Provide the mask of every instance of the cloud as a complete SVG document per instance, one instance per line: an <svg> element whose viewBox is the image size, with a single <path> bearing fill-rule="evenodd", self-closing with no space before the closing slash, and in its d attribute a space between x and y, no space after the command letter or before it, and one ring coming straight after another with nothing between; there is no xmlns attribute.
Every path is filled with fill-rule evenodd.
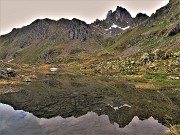
<svg viewBox="0 0 180 135"><path fill-rule="evenodd" d="M95 113L94 112L90 112L78 118L71 117L69 118L64 119L64 118L58 116L54 118L48 119L41 118L41 119L38 118L31 114L32 113L25 112L21 110L14 110L11 106L3 104L0 103L0 134L3 135L11 135L9 134L18 135L27 134L34 135L32 134L45 135L54 135L58 134L63 135L72 134L70 135L85 134L91 134L93 133L97 135L102 135L102 134L106 135L111 134L115 135L124 134L129 135L137 133L138 134L159 134L166 131L168 129L164 126L157 122L158 121L151 117L149 119L141 121L138 117L134 117L130 124L129 124L124 128L119 128L118 124L111 124L107 115L103 115L99 116Z"/></svg>

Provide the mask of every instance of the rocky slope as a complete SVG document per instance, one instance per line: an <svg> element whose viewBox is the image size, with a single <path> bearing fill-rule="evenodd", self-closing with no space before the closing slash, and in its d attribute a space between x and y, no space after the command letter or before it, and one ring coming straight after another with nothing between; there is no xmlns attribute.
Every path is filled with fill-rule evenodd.
<svg viewBox="0 0 180 135"><path fill-rule="evenodd" d="M16 62L33 62L39 59L40 58L44 59L48 59L54 57L55 57L61 54L71 53L75 53L86 52L94 51L94 47L97 50L101 48L101 45L105 37L102 33L98 32L99 31L93 32L96 30L91 26L89 25L84 22L77 19L68 20L66 19L61 19L57 21L52 20L48 19L44 19L42 20L38 19L29 25L19 29L13 29L9 34L1 36L0 39L1 39L0 46L1 49L0 54L1 59L9 60L14 59L18 61ZM23 61L16 59L21 59L19 58L24 57ZM33 54L33 58L29 58L32 60L28 60L28 57L31 57Z"/></svg>

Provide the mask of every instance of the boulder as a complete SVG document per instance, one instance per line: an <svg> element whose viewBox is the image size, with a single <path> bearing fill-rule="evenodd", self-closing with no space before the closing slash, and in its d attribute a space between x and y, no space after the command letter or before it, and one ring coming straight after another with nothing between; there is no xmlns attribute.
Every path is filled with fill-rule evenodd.
<svg viewBox="0 0 180 135"><path fill-rule="evenodd" d="M0 70L0 79L7 79L8 77L7 72L4 70Z"/></svg>
<svg viewBox="0 0 180 135"><path fill-rule="evenodd" d="M173 80L179 80L180 78L179 76L168 76L168 79Z"/></svg>
<svg viewBox="0 0 180 135"><path fill-rule="evenodd" d="M150 58L151 58L149 53L145 53L141 56L140 61L141 62L142 62L146 64L146 63L150 62Z"/></svg>
<svg viewBox="0 0 180 135"><path fill-rule="evenodd" d="M152 52L153 56L153 58L154 60L161 59L163 55L164 54L162 50L158 49L157 49Z"/></svg>
<svg viewBox="0 0 180 135"><path fill-rule="evenodd" d="M23 82L31 82L33 81L29 78L24 78Z"/></svg>
<svg viewBox="0 0 180 135"><path fill-rule="evenodd" d="M7 69L0 70L0 79L7 79L9 77L15 77L16 76L16 72L12 69L11 68L7 68Z"/></svg>
<svg viewBox="0 0 180 135"><path fill-rule="evenodd" d="M173 54L173 57L180 57L180 51L176 52Z"/></svg>
<svg viewBox="0 0 180 135"><path fill-rule="evenodd" d="M164 54L162 58L164 60L168 59L172 57L172 52L168 52L164 53Z"/></svg>
<svg viewBox="0 0 180 135"><path fill-rule="evenodd" d="M6 71L6 72L9 78L10 77L15 77L16 76L16 72L12 69L11 68L7 68Z"/></svg>

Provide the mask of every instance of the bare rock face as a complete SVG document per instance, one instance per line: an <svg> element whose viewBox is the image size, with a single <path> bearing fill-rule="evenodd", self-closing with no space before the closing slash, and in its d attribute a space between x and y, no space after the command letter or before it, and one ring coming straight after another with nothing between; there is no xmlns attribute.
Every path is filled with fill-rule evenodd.
<svg viewBox="0 0 180 135"><path fill-rule="evenodd" d="M106 22L111 25L114 23L115 24L123 28L129 26L133 21L133 19L128 11L124 8L118 6L114 12L113 12L110 10L107 15Z"/></svg>
<svg viewBox="0 0 180 135"><path fill-rule="evenodd" d="M73 19L72 21L72 25L71 23L69 33L69 37L72 41L74 39L78 39L82 42L86 40L86 39L90 37L92 32L90 27L89 26L89 25L84 22L77 19Z"/></svg>
<svg viewBox="0 0 180 135"><path fill-rule="evenodd" d="M142 13L138 13L134 19L134 25L137 25L143 22L149 18L149 16L147 16L147 15Z"/></svg>
<svg viewBox="0 0 180 135"><path fill-rule="evenodd" d="M150 18L145 14L141 13L137 14L137 15L134 19L130 14L125 8L118 6L117 6L116 10L113 12L112 10L108 11L106 18L107 19L100 21L102 20L97 19L93 24L94 25L101 27L102 30L105 30L105 33L110 34L112 36L114 36L122 34L124 30L125 31L128 28L136 26L143 22L147 19ZM116 27L117 28L110 29L114 24ZM109 29L111 30L108 30Z"/></svg>
<svg viewBox="0 0 180 135"><path fill-rule="evenodd" d="M97 19L94 23L94 24L102 26L106 29L110 27L114 24L116 24L118 26L123 28L128 26L132 24L133 20L133 19L128 11L124 8L117 6L116 10L113 12L112 10L108 11L106 18L106 19L101 21Z"/></svg>

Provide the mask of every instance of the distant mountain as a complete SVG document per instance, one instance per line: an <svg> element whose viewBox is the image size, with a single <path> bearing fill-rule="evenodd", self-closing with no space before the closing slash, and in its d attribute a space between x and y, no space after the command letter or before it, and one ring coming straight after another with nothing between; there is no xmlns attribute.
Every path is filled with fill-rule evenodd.
<svg viewBox="0 0 180 135"><path fill-rule="evenodd" d="M29 25L18 29L14 29L8 34L1 36L1 42L0 47L1 45L0 57L3 59L19 59L18 62L22 61L20 60L21 56L23 56L25 61L33 62L40 58L47 59L52 58L50 57L55 57L61 54L64 55L70 53L90 52L96 50L100 49L102 47L105 36L103 33L101 33L92 26L87 24L83 21L76 19L69 20L67 19L61 19L57 21L52 20L48 19L41 19L43 20L38 19L33 22Z"/></svg>
<svg viewBox="0 0 180 135"><path fill-rule="evenodd" d="M130 14L125 8L117 6L116 10L113 13L112 10L109 11L105 20L101 20L103 21L97 19L93 24L98 26L102 28L102 30L105 30L107 34L114 35L119 35L123 33L123 31L127 29L128 28L136 26L143 22L147 19L150 18L145 14L141 13L137 14L138 15L134 18L132 18L132 16Z"/></svg>
<svg viewBox="0 0 180 135"><path fill-rule="evenodd" d="M38 19L33 22L29 25L21 28L15 29L15 28L8 34L0 36L1 41L0 46L1 46L0 57L3 59L8 60L13 59L17 62L35 62L40 59L44 61L50 61L54 58L60 55L73 54L84 53L97 51L101 49L105 46L109 45L113 43L113 39L109 39L111 36L123 33L123 31L133 25L134 25L134 21L130 14L126 9L118 6L115 12L110 11L108 12L106 20L101 21L97 21L91 25L87 24L83 21L76 19L69 20L67 19L61 19L57 21L52 20L48 19ZM145 19L140 17L135 19L137 25Z"/></svg>
<svg viewBox="0 0 180 135"><path fill-rule="evenodd" d="M137 54L139 55L146 51L151 51L154 49L159 48L163 50L174 50L180 48L180 40L179 36L180 28L180 4L179 0L170 0L169 4L157 10L155 14L153 14L149 17L145 14L141 13L137 14L135 18L132 18L129 12L124 8L118 6L114 12L110 10L107 14L106 19L102 20L97 20L91 24L87 24L83 21L76 19L69 20L67 19L61 19L57 21L52 20L48 19L40 19L36 20L29 25L18 29L14 29L8 34L0 36L0 58L7 61L12 59L16 62L20 63L51 62L60 58L64 59L64 57L76 57L78 60L81 54L89 55L92 54L108 52L124 56L128 56Z"/></svg>

